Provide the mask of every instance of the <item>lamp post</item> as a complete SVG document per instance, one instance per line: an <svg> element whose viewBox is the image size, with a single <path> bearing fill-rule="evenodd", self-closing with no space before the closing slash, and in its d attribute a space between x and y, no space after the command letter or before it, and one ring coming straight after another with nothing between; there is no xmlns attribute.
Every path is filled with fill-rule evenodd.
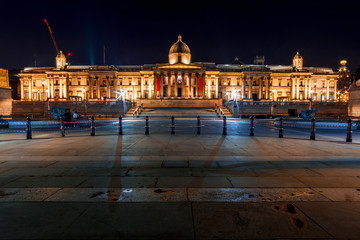
<svg viewBox="0 0 360 240"><path fill-rule="evenodd" d="M135 82L132 82L133 89L132 93L133 97L132 95L133 103L135 103L135 95L134 90Z"/></svg>
<svg viewBox="0 0 360 240"><path fill-rule="evenodd" d="M84 87L82 91L83 95L83 101L87 100L86 99L85 97L86 91Z"/></svg>
<svg viewBox="0 0 360 240"><path fill-rule="evenodd" d="M45 81L42 81L42 86L43 90L42 94L43 92L42 96L43 94L42 100L45 101L45 92L44 87Z"/></svg>

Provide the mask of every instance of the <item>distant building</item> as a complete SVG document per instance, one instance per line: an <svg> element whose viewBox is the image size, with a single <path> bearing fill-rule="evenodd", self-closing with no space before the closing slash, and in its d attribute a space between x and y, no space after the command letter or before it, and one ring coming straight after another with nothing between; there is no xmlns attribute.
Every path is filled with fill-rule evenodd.
<svg viewBox="0 0 360 240"><path fill-rule="evenodd" d="M56 58L56 67L28 67L20 72L21 99L28 101L43 101L52 100L56 101L69 100L89 101L114 100L123 95L123 98L134 101L142 99L193 99L220 99L227 100L235 98L240 101L337 101L337 89L338 73L329 68L319 67L305 67L303 57L297 52L291 65L265 65L265 57L256 57L253 64L240 64L239 60L234 64L219 64L204 62L191 62L190 48L183 41L179 34L178 41L171 46L168 56L169 62L163 63L139 65L97 66L66 65L66 56L60 52Z"/></svg>
<svg viewBox="0 0 360 240"><path fill-rule="evenodd" d="M12 107L11 90L9 83L8 70L0 68L0 116L10 116L12 111Z"/></svg>

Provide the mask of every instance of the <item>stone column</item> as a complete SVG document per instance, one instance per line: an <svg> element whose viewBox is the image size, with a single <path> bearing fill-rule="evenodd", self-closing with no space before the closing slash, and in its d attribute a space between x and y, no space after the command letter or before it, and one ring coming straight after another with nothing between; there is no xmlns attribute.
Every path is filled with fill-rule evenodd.
<svg viewBox="0 0 360 240"><path fill-rule="evenodd" d="M312 82L310 78L308 81L309 84L308 91L309 89L308 94L308 98L312 100L312 96L310 92L311 92L311 82Z"/></svg>
<svg viewBox="0 0 360 240"><path fill-rule="evenodd" d="M178 74L179 73L175 72L175 89L174 90L176 99L178 96L178 88L177 90L178 86Z"/></svg>
<svg viewBox="0 0 360 240"><path fill-rule="evenodd" d="M295 90L295 83L296 79L292 78L292 86L291 99L294 99L292 100L296 99Z"/></svg>
<svg viewBox="0 0 360 240"><path fill-rule="evenodd" d="M195 91L196 89L195 94L196 98L200 97L199 96L199 83L198 79L199 81L198 77L199 79L199 75L197 72L195 76L195 83L196 87Z"/></svg>
<svg viewBox="0 0 360 240"><path fill-rule="evenodd" d="M29 79L29 100L32 100L32 88L33 82L32 84L32 79Z"/></svg>
<svg viewBox="0 0 360 240"><path fill-rule="evenodd" d="M304 95L305 95L304 99L307 100L308 98L308 92L307 94L308 90L307 92L308 88L308 80L306 77L304 81L305 83L305 88Z"/></svg>
<svg viewBox="0 0 360 240"><path fill-rule="evenodd" d="M168 98L172 97L171 90L171 74L169 71L167 74L168 80L167 93L168 97L167 95Z"/></svg>
<svg viewBox="0 0 360 240"><path fill-rule="evenodd" d="M97 91L96 96L97 94L96 98L97 96L97 100L101 100L100 91L100 84L101 78L100 77L96 77L96 83Z"/></svg>
<svg viewBox="0 0 360 240"><path fill-rule="evenodd" d="M189 84L188 85L188 96L189 98L193 98L193 89L191 81L192 73L188 73Z"/></svg>
<svg viewBox="0 0 360 240"><path fill-rule="evenodd" d="M327 79L325 80L326 88L326 100L329 101L329 81L331 80Z"/></svg>
<svg viewBox="0 0 360 240"><path fill-rule="evenodd" d="M335 102L337 99L337 80L334 80L334 98L333 98Z"/></svg>
<svg viewBox="0 0 360 240"><path fill-rule="evenodd" d="M253 82L252 84L253 78L254 77L250 77L249 86L248 98L251 99L252 99L252 86Z"/></svg>
<svg viewBox="0 0 360 240"><path fill-rule="evenodd" d="M220 78L216 77L215 82L215 98L217 99L218 98L219 84L218 83L219 79Z"/></svg>
<svg viewBox="0 0 360 240"><path fill-rule="evenodd" d="M203 87L202 92L202 97L205 98L205 81L206 75L204 72L202 75L202 89Z"/></svg>
<svg viewBox="0 0 360 240"><path fill-rule="evenodd" d="M269 89L270 77L265 77L264 81L265 79L265 99L268 100L269 100Z"/></svg>
<svg viewBox="0 0 360 240"><path fill-rule="evenodd" d="M64 98L66 98L67 100L68 94L68 90L67 92L68 88L67 90L68 86L68 79L66 76L64 79Z"/></svg>
<svg viewBox="0 0 360 240"><path fill-rule="evenodd" d="M90 99L93 99L93 81L91 76L89 76L89 87L90 95Z"/></svg>
<svg viewBox="0 0 360 240"><path fill-rule="evenodd" d="M245 85L246 81L245 83L246 79L245 76L241 78L241 87L242 85L241 91L242 99L245 99Z"/></svg>
<svg viewBox="0 0 360 240"><path fill-rule="evenodd" d="M60 86L59 93L60 99L63 98L63 89L62 78L61 77L59 78Z"/></svg>
<svg viewBox="0 0 360 240"><path fill-rule="evenodd" d="M144 92L144 78L145 77L141 76L141 98L144 98L145 97Z"/></svg>
<svg viewBox="0 0 360 240"><path fill-rule="evenodd" d="M208 95L207 93L209 99L210 97L211 99L211 78L208 78Z"/></svg>
<svg viewBox="0 0 360 240"><path fill-rule="evenodd" d="M297 77L296 84L296 99L299 100L299 95L300 81L299 77Z"/></svg>
<svg viewBox="0 0 360 240"><path fill-rule="evenodd" d="M150 78L148 80L148 99L151 99L153 94L152 93L152 82Z"/></svg>
<svg viewBox="0 0 360 240"><path fill-rule="evenodd" d="M117 80L117 78L115 75L113 78L113 91L117 91L116 90ZM112 98L116 99L116 94L117 93L113 92L111 95L115 96Z"/></svg>
<svg viewBox="0 0 360 240"><path fill-rule="evenodd" d="M181 87L182 91L181 89L182 93L182 96L180 97L184 98L185 97L184 93L185 94L184 92L185 88L184 89L185 81L185 73L183 72L181 73L182 81Z"/></svg>
<svg viewBox="0 0 360 240"><path fill-rule="evenodd" d="M158 73L154 72L154 96L156 99L158 95L157 92L157 74Z"/></svg>
<svg viewBox="0 0 360 240"><path fill-rule="evenodd" d="M161 73L160 76L160 97L163 98L164 96L163 97L164 89L164 73Z"/></svg>
<svg viewBox="0 0 360 240"><path fill-rule="evenodd" d="M108 100L110 97L110 87L109 80L109 76L106 76L106 96Z"/></svg>
<svg viewBox="0 0 360 240"><path fill-rule="evenodd" d="M263 89L262 90L263 86L263 79L261 76L259 79L259 94L258 92L259 96L258 99L261 100L262 99Z"/></svg>
<svg viewBox="0 0 360 240"><path fill-rule="evenodd" d="M47 93L46 93L47 95L47 99L51 98L50 97L50 85L51 87L50 82L50 78L47 78Z"/></svg>
<svg viewBox="0 0 360 240"><path fill-rule="evenodd" d="M23 79L20 79L20 83L21 95L21 100L25 99L24 98L24 83Z"/></svg>

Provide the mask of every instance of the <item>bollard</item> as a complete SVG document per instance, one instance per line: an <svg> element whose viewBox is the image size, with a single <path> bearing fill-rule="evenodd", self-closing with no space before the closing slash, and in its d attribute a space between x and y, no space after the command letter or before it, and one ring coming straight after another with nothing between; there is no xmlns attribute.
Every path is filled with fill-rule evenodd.
<svg viewBox="0 0 360 240"><path fill-rule="evenodd" d="M250 118L250 136L254 136L254 118L252 115Z"/></svg>
<svg viewBox="0 0 360 240"><path fill-rule="evenodd" d="M94 116L92 116L91 119L91 127L90 125L91 130L91 134L89 135L94 136L95 136L95 129L94 120Z"/></svg>
<svg viewBox="0 0 360 240"><path fill-rule="evenodd" d="M315 140L315 118L312 118L311 123L311 131L310 140Z"/></svg>
<svg viewBox="0 0 360 240"><path fill-rule="evenodd" d="M145 127L145 135L149 135L149 118L147 115L145 119L146 120Z"/></svg>
<svg viewBox="0 0 360 240"><path fill-rule="evenodd" d="M31 121L30 117L27 117L26 120L26 139L32 139L31 125Z"/></svg>
<svg viewBox="0 0 360 240"><path fill-rule="evenodd" d="M223 135L227 135L226 119L226 116L223 116Z"/></svg>
<svg viewBox="0 0 360 240"><path fill-rule="evenodd" d="M123 135L122 126L122 116L119 116L119 124L118 135Z"/></svg>
<svg viewBox="0 0 360 240"><path fill-rule="evenodd" d="M61 136L64 137L65 135L64 120L64 116L61 116L60 119L60 128Z"/></svg>
<svg viewBox="0 0 360 240"><path fill-rule="evenodd" d="M201 130L200 117L199 115L197 118L197 134L200 135Z"/></svg>
<svg viewBox="0 0 360 240"><path fill-rule="evenodd" d="M352 142L352 121L349 117L348 122L347 133L346 142Z"/></svg>
<svg viewBox="0 0 360 240"><path fill-rule="evenodd" d="M280 120L279 134L279 138L283 138L283 119L281 116L279 120Z"/></svg>
<svg viewBox="0 0 360 240"><path fill-rule="evenodd" d="M174 127L175 123L175 119L173 115L171 118L171 134L174 135L175 133L175 125Z"/></svg>

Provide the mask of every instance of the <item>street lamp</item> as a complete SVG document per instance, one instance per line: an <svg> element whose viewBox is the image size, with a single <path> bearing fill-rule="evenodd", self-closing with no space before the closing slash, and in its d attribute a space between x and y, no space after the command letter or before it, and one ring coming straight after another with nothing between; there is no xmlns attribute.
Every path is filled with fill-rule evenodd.
<svg viewBox="0 0 360 240"><path fill-rule="evenodd" d="M275 100L275 94L276 90L274 89L272 90L273 96L273 103Z"/></svg>
<svg viewBox="0 0 360 240"><path fill-rule="evenodd" d="M86 92L85 88L82 89L83 97L84 102L86 100L85 97Z"/></svg>
<svg viewBox="0 0 360 240"><path fill-rule="evenodd" d="M133 97L132 95L133 102L134 104L135 100L135 96L134 91L135 82L132 82L133 89L132 93Z"/></svg>
<svg viewBox="0 0 360 240"><path fill-rule="evenodd" d="M43 99L41 100L45 101L45 92L44 87L45 81L42 81L42 86L43 90L42 94L43 92L42 96L43 94Z"/></svg>

